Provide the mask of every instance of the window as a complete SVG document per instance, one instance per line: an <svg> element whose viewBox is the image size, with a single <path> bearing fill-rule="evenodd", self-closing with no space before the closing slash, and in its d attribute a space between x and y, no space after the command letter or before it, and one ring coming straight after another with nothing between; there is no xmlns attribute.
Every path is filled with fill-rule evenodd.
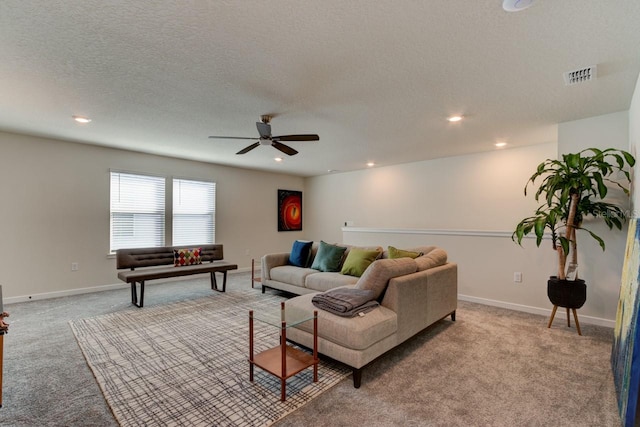
<svg viewBox="0 0 640 427"><path fill-rule="evenodd" d="M173 179L173 245L177 246L193 244L211 244L215 242L215 196L216 184L212 182L197 181L182 179Z"/></svg>
<svg viewBox="0 0 640 427"><path fill-rule="evenodd" d="M156 176L140 175L118 172L111 172L110 213L110 250L113 252L121 248L155 247L164 245L165 225L165 178Z"/></svg>

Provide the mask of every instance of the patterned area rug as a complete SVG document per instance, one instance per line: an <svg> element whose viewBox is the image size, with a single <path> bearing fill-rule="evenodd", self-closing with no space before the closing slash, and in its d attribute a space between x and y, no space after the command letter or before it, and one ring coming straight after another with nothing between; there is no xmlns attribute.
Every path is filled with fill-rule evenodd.
<svg viewBox="0 0 640 427"><path fill-rule="evenodd" d="M256 311L277 309L283 297L261 294L256 290L243 290L211 295L207 297L155 307L136 308L93 318L69 321L80 347L115 417L121 426L184 426L267 426L302 406L349 375L351 371L343 365L321 359L319 367L319 383L313 383L313 369L310 368L287 380L287 400L280 402L280 381L256 367L253 384L249 380L248 345L248 312L252 309ZM256 353L278 344L278 329L255 321L254 328L254 344Z"/></svg>

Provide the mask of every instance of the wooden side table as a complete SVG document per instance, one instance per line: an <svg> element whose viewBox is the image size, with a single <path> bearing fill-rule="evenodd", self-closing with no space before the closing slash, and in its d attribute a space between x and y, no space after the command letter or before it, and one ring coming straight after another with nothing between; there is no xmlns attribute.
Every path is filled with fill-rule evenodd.
<svg viewBox="0 0 640 427"><path fill-rule="evenodd" d="M254 365L281 379L281 401L286 401L286 379L295 375L307 368L313 366L313 383L318 381L317 327L317 310L310 316L299 313L286 314L285 309L285 303L282 301L279 313L258 313L255 317L253 309L249 313L249 348L250 382L254 381ZM286 344L286 331L288 327L292 327L310 320L314 321L313 334L313 355ZM254 319L280 329L280 344L267 350L254 355Z"/></svg>
<svg viewBox="0 0 640 427"><path fill-rule="evenodd" d="M255 259L252 259L251 264L251 287L254 288L254 283L261 283L261 277L256 277L255 272Z"/></svg>

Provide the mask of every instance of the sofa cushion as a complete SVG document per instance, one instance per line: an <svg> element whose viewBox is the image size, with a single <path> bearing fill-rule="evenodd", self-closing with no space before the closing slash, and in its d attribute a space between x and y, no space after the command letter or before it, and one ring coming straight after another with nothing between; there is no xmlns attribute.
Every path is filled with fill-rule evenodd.
<svg viewBox="0 0 640 427"><path fill-rule="evenodd" d="M318 333L319 337L351 349L362 350L391 335L397 331L397 317L396 313L385 307L380 306L368 312L363 316L358 316L351 318L338 316L315 307L311 301L315 293L295 297L285 302L285 311L301 311L311 314L314 310L318 310ZM313 330L313 322L308 321L294 327L312 334Z"/></svg>
<svg viewBox="0 0 640 427"><path fill-rule="evenodd" d="M342 274L358 277L362 276L367 267L381 255L381 251L377 250L368 250L354 247L349 250L341 270Z"/></svg>
<svg viewBox="0 0 640 427"><path fill-rule="evenodd" d="M447 261L447 253L444 249L437 248L424 255L419 257L415 259L418 269L418 271L422 271L445 264Z"/></svg>
<svg viewBox="0 0 640 427"><path fill-rule="evenodd" d="M343 256L347 248L343 246L331 245L321 240L318 250L311 267L313 269L328 272L335 272L340 271Z"/></svg>
<svg viewBox="0 0 640 427"><path fill-rule="evenodd" d="M272 268L270 271L270 276L271 280L282 282L301 287L305 287L305 281L306 277L317 272L317 270L306 268L297 267L289 265L285 265Z"/></svg>
<svg viewBox="0 0 640 427"><path fill-rule="evenodd" d="M290 253L289 260L289 264L300 267L307 267L310 258L311 252L312 241L304 241L296 240L293 244L292 249Z"/></svg>
<svg viewBox="0 0 640 427"><path fill-rule="evenodd" d="M416 251L412 251L400 249L398 249L392 246L388 246L388 258L391 259L403 258L406 257L414 259L418 257L419 256L423 255L423 253Z"/></svg>
<svg viewBox="0 0 640 427"><path fill-rule="evenodd" d="M383 294L390 279L396 277L417 272L417 264L412 258L399 258L397 259L381 259L374 262L370 265L358 281L356 285L357 289L369 289L374 290L376 300Z"/></svg>
<svg viewBox="0 0 640 427"><path fill-rule="evenodd" d="M307 275L305 279L305 287L322 292L341 286L348 285L353 285L357 282L358 278L353 276L345 275L338 272L318 272L314 270L315 274Z"/></svg>

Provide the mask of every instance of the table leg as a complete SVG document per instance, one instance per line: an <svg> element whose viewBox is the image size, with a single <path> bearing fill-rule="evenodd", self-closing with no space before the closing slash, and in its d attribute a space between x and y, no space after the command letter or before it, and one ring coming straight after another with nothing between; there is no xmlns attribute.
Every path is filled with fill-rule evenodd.
<svg viewBox="0 0 640 427"><path fill-rule="evenodd" d="M254 358L254 354L253 331L253 309L249 313L249 339L250 355L249 359L250 369L250 381L253 382L254 380L254 363L253 365Z"/></svg>
<svg viewBox="0 0 640 427"><path fill-rule="evenodd" d="M0 409L2 406L2 387L3 359L3 347L4 333L0 334Z"/></svg>

